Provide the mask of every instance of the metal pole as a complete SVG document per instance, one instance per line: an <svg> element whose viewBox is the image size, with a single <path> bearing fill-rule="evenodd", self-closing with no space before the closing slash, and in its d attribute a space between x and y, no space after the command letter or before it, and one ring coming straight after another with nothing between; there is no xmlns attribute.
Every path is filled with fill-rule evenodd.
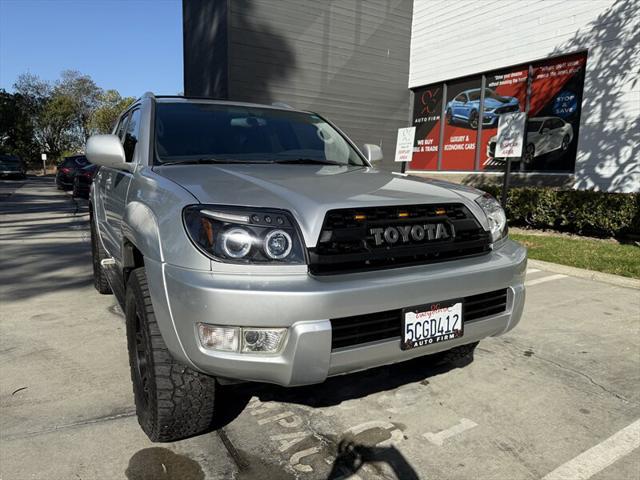
<svg viewBox="0 0 640 480"><path fill-rule="evenodd" d="M505 164L505 170L504 174L502 190L501 203L504 209L506 209L509 184L509 180L511 168L511 157L507 157L507 160Z"/></svg>
<svg viewBox="0 0 640 480"><path fill-rule="evenodd" d="M523 149L526 150L527 142L527 135L531 93L533 73L532 65L530 64L528 69L527 84L525 100L525 111L527 115L525 123L525 128L523 142ZM511 157L507 157L507 161L505 165L505 169L503 181L501 200L502 205L506 210L508 191L510 184L511 162ZM520 170L523 171L523 157L522 154L519 158Z"/></svg>
<svg viewBox="0 0 640 480"><path fill-rule="evenodd" d="M410 88L409 93L409 125L412 126L414 125L414 112L415 104L414 106L415 100L415 93ZM405 173L407 166L407 162L401 162L401 172L399 173ZM415 140L414 138L414 142L415 144Z"/></svg>

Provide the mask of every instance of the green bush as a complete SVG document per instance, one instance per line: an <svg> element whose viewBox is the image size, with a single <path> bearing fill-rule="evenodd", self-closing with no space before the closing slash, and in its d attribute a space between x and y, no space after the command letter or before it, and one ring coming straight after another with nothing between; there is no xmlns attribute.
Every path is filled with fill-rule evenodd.
<svg viewBox="0 0 640 480"><path fill-rule="evenodd" d="M509 189L506 211L511 226L527 226L544 229L548 228L585 235L608 236L640 235L640 193L612 193L592 191L562 190L545 187L519 187ZM496 186L481 187L500 200L501 188Z"/></svg>

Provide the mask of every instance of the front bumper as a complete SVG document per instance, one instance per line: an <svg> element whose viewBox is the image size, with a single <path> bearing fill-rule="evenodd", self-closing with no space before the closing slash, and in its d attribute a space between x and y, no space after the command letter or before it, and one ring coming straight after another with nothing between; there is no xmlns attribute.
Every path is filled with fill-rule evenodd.
<svg viewBox="0 0 640 480"><path fill-rule="evenodd" d="M207 374L234 379L268 382L287 386L320 383L330 376L402 361L480 340L485 337L505 333L517 324L521 316L525 298L524 283L527 250L509 239L499 248L482 256L427 265L344 275L317 277L306 274L282 275L235 275L189 270L144 259L154 308L159 327L169 349L176 358ZM406 351L400 350L400 337L332 350L331 345L331 319L377 312L478 294L502 288L508 288L507 310L503 313L483 318L466 325L464 336L458 339ZM289 328L283 349L277 354L267 355L209 351L201 348L195 327L198 322L222 325Z"/></svg>

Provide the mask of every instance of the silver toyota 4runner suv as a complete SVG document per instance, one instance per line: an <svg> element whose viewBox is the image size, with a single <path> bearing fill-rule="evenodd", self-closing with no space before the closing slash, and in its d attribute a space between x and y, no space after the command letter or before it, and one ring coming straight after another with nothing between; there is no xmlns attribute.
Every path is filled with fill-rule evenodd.
<svg viewBox="0 0 640 480"><path fill-rule="evenodd" d="M140 424L152 441L172 441L205 431L214 423L221 384L241 380L292 386L321 383L325 378L441 352L457 357L471 356L478 340L507 332L519 322L525 300L526 249L507 238L506 217L497 200L477 189L377 170L370 163L382 159L380 147L365 144L362 153L340 130L318 114L282 107L146 94L121 116L113 134L92 136L86 146L87 159L101 167L93 184L90 199L91 232L95 286L100 293L114 293L124 309L135 403Z"/></svg>

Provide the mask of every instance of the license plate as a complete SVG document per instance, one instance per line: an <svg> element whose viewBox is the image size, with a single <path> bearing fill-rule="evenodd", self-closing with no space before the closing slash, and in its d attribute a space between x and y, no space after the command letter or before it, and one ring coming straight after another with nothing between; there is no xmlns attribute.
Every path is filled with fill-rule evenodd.
<svg viewBox="0 0 640 480"><path fill-rule="evenodd" d="M458 299L407 308L403 309L402 336L401 349L406 350L450 340L463 336L462 301Z"/></svg>

